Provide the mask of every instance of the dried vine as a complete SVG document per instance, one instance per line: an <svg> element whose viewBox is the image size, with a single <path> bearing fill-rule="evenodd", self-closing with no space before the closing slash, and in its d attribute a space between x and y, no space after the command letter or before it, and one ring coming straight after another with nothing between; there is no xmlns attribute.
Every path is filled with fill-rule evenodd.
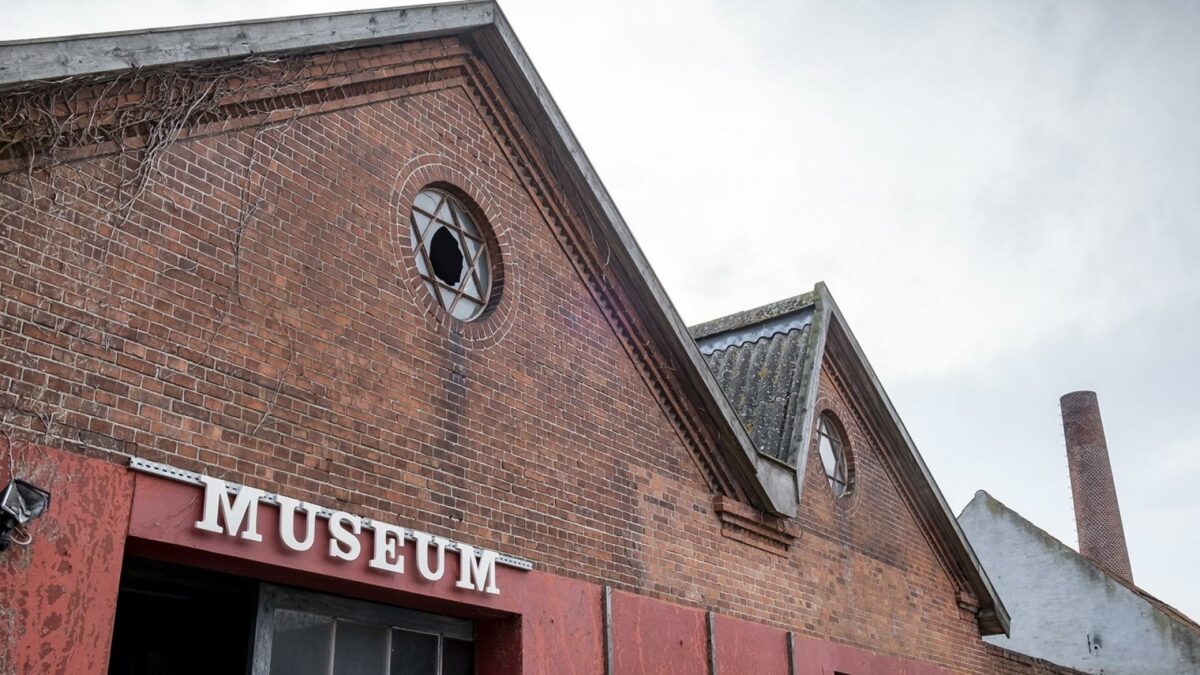
<svg viewBox="0 0 1200 675"><path fill-rule="evenodd" d="M25 178L32 204L41 189L49 196L46 214L55 220L66 206L54 181L69 171L83 192L65 191L79 200L100 199L86 203L107 215L83 235L83 246L72 252L84 274L78 280L84 301L99 324L104 322L97 316L112 296L112 280L107 274L112 246L128 223L138 203L160 173L160 163L180 138L199 131L222 130L235 119L261 115L264 121L254 136L241 184L241 209L231 232L232 273L204 350L205 360L234 302L240 303L242 243L261 203L266 174L255 169L271 166L282 144L284 130L307 108L303 93L314 90L319 103L325 93L313 83L326 79L333 60L329 59L324 73L314 73L307 58L256 56L234 60L148 69L135 69L114 75L82 76L29 84L0 94L0 183ZM51 431L62 410L43 407L37 411L6 411L0 428L12 460L15 421L36 432L34 417L41 420L43 445L54 440ZM112 178L96 180L75 160L98 155L112 156ZM266 424L295 355L294 338L288 330L289 364L272 394L265 414L254 428L254 434ZM282 125L265 123L280 113L291 113ZM266 138L267 129L281 129L273 144ZM264 161L260 145L273 146ZM280 103L294 100L295 104L281 110Z"/></svg>
<svg viewBox="0 0 1200 675"><path fill-rule="evenodd" d="M2 408L3 413L0 417L0 439L4 440L8 477L13 478L18 475L16 470L18 452L23 455L31 449L41 453L39 446L49 446L58 439L60 422L67 412L44 401L46 389L43 385L34 396L19 396L13 405ZM40 431L35 427L40 424Z"/></svg>
<svg viewBox="0 0 1200 675"><path fill-rule="evenodd" d="M279 126L280 132L265 162L258 162L260 144L271 126L265 125L259 127L250 145L249 159L241 182L240 199L241 207L230 238L233 274L231 282L221 297L221 308L214 322L214 326L207 340L205 355L209 354L216 338L225 324L234 302L241 303L241 294L242 242L264 198L262 192L265 186L266 174L264 170L255 191L252 185L256 167L260 164L265 167L271 167L283 143L283 135L304 109L296 106L292 111L286 122Z"/></svg>
<svg viewBox="0 0 1200 675"><path fill-rule="evenodd" d="M34 83L25 87L7 90L0 99L0 159L19 159L27 173L60 165L66 151L97 146L111 146L122 155L136 150L140 155L131 174L123 177L120 192L123 203L130 203L155 170L163 152L189 128L264 111L254 103L305 90L314 78L304 76L303 64L295 57L253 57L196 65L183 64L146 70L136 69L114 75L88 75Z"/></svg>

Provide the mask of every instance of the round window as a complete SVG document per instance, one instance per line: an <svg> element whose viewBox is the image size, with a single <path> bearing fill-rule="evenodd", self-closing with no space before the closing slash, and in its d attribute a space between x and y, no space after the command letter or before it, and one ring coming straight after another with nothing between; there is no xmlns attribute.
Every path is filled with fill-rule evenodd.
<svg viewBox="0 0 1200 675"><path fill-rule="evenodd" d="M492 286L491 270L487 243L469 212L456 197L440 189L426 188L415 198L412 210L411 240L416 260L416 267L427 289L443 309L454 317L466 321L479 317L487 307Z"/></svg>
<svg viewBox="0 0 1200 675"><path fill-rule="evenodd" d="M841 497L849 490L849 475L845 444L837 424L828 413L821 415L818 426L818 448L825 474L835 496Z"/></svg>

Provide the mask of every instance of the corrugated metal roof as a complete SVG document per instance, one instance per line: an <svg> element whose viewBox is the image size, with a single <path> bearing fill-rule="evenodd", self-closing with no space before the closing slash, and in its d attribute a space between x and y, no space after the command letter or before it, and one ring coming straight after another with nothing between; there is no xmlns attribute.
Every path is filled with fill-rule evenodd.
<svg viewBox="0 0 1200 675"><path fill-rule="evenodd" d="M807 294L689 328L701 352L758 451L787 463L794 463L799 437L797 423L804 411L805 393L808 387L805 365L811 357L812 324L815 311L813 294Z"/></svg>

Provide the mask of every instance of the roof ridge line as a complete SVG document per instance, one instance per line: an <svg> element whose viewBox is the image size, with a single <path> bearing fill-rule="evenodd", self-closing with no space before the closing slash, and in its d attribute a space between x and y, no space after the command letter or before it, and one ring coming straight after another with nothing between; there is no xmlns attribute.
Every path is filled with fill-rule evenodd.
<svg viewBox="0 0 1200 675"><path fill-rule="evenodd" d="M132 70L273 53L287 53L314 50L330 50L446 36L496 25L501 13L495 0L453 0L442 3L263 18L12 40L0 42L0 89L25 83L64 78L107 74Z"/></svg>
<svg viewBox="0 0 1200 675"><path fill-rule="evenodd" d="M1068 554L1080 560L1124 588L1144 599L1156 609L1173 619L1186 625L1192 632L1200 634L1200 624L1182 611L1148 591L1131 580L1127 580L1098 562L1084 555L1076 549L1041 527L1025 516L994 496L984 489L979 489L973 498L963 510L963 515L971 503L982 498L993 503L1005 512L1012 515L1038 532Z"/></svg>
<svg viewBox="0 0 1200 675"><path fill-rule="evenodd" d="M813 290L757 307L741 311L687 327L692 339L699 340L721 333L739 329L774 319L815 306L818 294Z"/></svg>

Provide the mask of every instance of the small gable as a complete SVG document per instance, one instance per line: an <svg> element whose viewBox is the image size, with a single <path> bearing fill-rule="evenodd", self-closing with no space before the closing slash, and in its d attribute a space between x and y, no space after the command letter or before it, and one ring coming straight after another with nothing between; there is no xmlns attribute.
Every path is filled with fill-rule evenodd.
<svg viewBox="0 0 1200 675"><path fill-rule="evenodd" d="M808 454L804 476L804 493L797 516L802 529L905 573L907 581L913 588L923 587L927 593L940 588L950 600L953 596L953 579L938 558L939 552L920 523L921 515L914 508L892 466L893 461L857 407L840 387L837 366L832 359L824 359L813 408L814 421L810 441L804 451ZM845 464L844 486L836 485L829 457L823 455L822 444L826 442L816 428L826 419L826 430L842 448L835 460Z"/></svg>
<svg viewBox="0 0 1200 675"><path fill-rule="evenodd" d="M1007 615L910 437L826 287L819 283L813 292L695 326L690 329L708 365L763 461L786 466L794 472L795 492L799 500L798 519L802 529L853 548L882 564L904 569L933 561L933 568L941 567L954 586L957 603L974 611L985 634L1006 631Z"/></svg>

